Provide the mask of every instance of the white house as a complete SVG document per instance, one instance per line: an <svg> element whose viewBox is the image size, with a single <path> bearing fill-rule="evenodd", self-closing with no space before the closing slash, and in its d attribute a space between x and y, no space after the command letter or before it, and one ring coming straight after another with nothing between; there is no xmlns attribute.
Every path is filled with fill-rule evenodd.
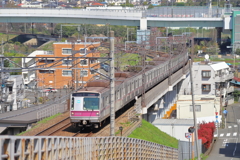
<svg viewBox="0 0 240 160"><path fill-rule="evenodd" d="M194 91L194 95L215 95L216 97L220 97L221 105L224 106L234 103L234 100L232 94L234 90L234 88L231 84L230 82L233 78L234 76L231 68L224 62L212 62L208 60L203 61L205 62L193 62L192 68L193 84ZM188 76L182 84L181 89L179 94L182 95L190 95L191 93L190 77L188 74Z"/></svg>
<svg viewBox="0 0 240 160"><path fill-rule="evenodd" d="M202 123L205 119L207 120L204 122L215 122L216 120L216 112L219 112L217 113L219 116L220 106L220 97L216 97L215 95L194 95L195 109L196 117L198 120L199 118L198 123ZM194 119L193 114L192 99L192 95L179 95L179 97L177 103L177 119ZM220 122L221 119L220 118L216 121Z"/></svg>
<svg viewBox="0 0 240 160"><path fill-rule="evenodd" d="M32 70L28 68L33 68L37 65L36 64L35 58L23 58L22 61L22 66L23 68L27 68L29 69L24 69L22 70L22 74L24 82L25 87L30 88L31 88L35 87L37 79L36 81L36 75L35 70ZM35 51L28 55L28 57L35 57L37 55L45 55L43 54L49 55L54 53L50 51L36 50L38 51Z"/></svg>
<svg viewBox="0 0 240 160"><path fill-rule="evenodd" d="M3 112L9 111L16 110L20 108L22 108L22 102L24 98L25 94L24 89L24 85L22 75L11 75L5 82L5 86L3 89L3 98L4 102L2 107Z"/></svg>

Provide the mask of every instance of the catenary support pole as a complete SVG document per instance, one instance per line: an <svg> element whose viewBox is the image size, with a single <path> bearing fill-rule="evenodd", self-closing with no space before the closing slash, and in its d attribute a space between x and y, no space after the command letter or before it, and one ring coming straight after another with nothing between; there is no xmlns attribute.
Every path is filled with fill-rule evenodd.
<svg viewBox="0 0 240 160"><path fill-rule="evenodd" d="M111 96L110 101L110 136L114 136L115 134L115 86L114 77L115 79L114 73L115 75L114 70L114 31L110 31L110 60L111 58L110 63L110 81L111 79L110 86L110 92Z"/></svg>
<svg viewBox="0 0 240 160"><path fill-rule="evenodd" d="M194 126L195 130L194 132L195 136L194 134L195 139L196 149L197 155L197 159L200 160L199 146L198 141L198 129L196 115L195 111L195 107L194 92L193 85L192 70L192 62L190 58L189 63L190 77L191 85L192 101L193 114L194 122Z"/></svg>

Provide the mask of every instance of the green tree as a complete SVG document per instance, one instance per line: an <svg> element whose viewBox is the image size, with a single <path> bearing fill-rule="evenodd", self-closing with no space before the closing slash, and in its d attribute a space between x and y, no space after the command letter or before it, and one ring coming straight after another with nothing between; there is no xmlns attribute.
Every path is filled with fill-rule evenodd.
<svg viewBox="0 0 240 160"><path fill-rule="evenodd" d="M181 2L180 3L176 3L176 6L185 6L185 3Z"/></svg>
<svg viewBox="0 0 240 160"><path fill-rule="evenodd" d="M154 7L151 3L148 7L148 9L154 8Z"/></svg>
<svg viewBox="0 0 240 160"><path fill-rule="evenodd" d="M148 5L148 2L144 1L142 4L144 5Z"/></svg>
<svg viewBox="0 0 240 160"><path fill-rule="evenodd" d="M240 55L240 48L237 48L235 52L235 54Z"/></svg>
<svg viewBox="0 0 240 160"><path fill-rule="evenodd" d="M186 6L194 6L194 4L192 0L187 0Z"/></svg>

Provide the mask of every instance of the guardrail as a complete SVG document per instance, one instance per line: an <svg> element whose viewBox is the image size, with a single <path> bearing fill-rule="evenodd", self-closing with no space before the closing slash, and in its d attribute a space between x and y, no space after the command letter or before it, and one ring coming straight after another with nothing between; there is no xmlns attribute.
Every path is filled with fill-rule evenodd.
<svg viewBox="0 0 240 160"><path fill-rule="evenodd" d="M36 8L32 9L33 8L29 8L11 9L7 8L5 9L0 9L0 14L1 16L14 15L17 17L69 17L67 18L73 17L77 18L84 17L90 17L88 18L95 17L99 17L103 18L104 16L111 17L122 17L137 18L141 18L143 12L138 10L97 10L77 9L40 9Z"/></svg>
<svg viewBox="0 0 240 160"><path fill-rule="evenodd" d="M178 160L178 149L173 148L150 142L138 139L129 138L123 137L92 137L88 138L78 137L32 137L10 136L0 136L0 143L1 147L0 154L0 159L17 160L26 159L33 160L40 160L44 159L55 160L66 159L77 160L101 160L112 159L110 160L121 159L129 160L132 159L143 159L166 160Z"/></svg>
<svg viewBox="0 0 240 160"><path fill-rule="evenodd" d="M179 7L169 6L167 7L156 7L150 10L147 10L147 14L146 12L147 17L170 18L221 18L224 13L224 8L217 8L213 7L213 8L195 6L187 7Z"/></svg>

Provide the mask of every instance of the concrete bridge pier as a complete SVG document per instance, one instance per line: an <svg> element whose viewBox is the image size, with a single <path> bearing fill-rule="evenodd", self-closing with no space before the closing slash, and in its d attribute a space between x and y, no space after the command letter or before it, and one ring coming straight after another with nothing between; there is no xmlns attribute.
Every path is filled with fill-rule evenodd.
<svg viewBox="0 0 240 160"><path fill-rule="evenodd" d="M221 44L221 35L223 28L221 27L216 27L217 37L217 42L220 47Z"/></svg>
<svg viewBox="0 0 240 160"><path fill-rule="evenodd" d="M171 118L169 117L173 110L176 110L176 108L174 108L177 100L178 90L177 92L178 87L176 86L174 86L171 91L169 91L159 99L150 107L149 108L146 114L143 115L143 118L149 122L152 123L154 120L163 118L166 119L166 118Z"/></svg>
<svg viewBox="0 0 240 160"><path fill-rule="evenodd" d="M139 44L147 40L150 35L150 30L148 30L147 25L147 19L146 17L142 17L140 20L140 26L138 31L137 29L137 43ZM147 45L146 43L145 45Z"/></svg>

